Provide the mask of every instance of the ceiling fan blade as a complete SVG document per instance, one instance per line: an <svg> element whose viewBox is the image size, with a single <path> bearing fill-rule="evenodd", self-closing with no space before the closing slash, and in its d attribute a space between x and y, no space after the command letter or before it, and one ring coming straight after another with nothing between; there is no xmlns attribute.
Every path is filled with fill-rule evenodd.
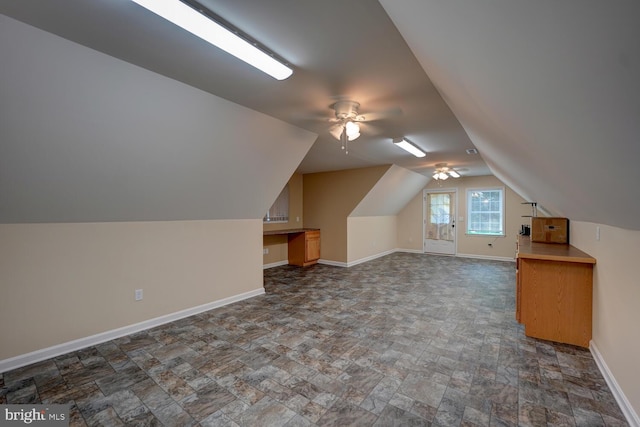
<svg viewBox="0 0 640 427"><path fill-rule="evenodd" d="M402 110L397 107L382 111L365 113L361 114L356 117L356 121L372 121L390 118L399 116L402 114Z"/></svg>
<svg viewBox="0 0 640 427"><path fill-rule="evenodd" d="M373 125L367 121L366 123L360 123L361 128L363 132L369 136L374 136L378 135L382 133L382 129L380 127Z"/></svg>

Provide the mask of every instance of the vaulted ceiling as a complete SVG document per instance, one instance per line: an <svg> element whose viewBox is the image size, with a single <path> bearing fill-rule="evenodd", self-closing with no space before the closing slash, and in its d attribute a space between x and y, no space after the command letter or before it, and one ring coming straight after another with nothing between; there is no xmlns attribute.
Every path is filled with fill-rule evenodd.
<svg viewBox="0 0 640 427"><path fill-rule="evenodd" d="M30 0L2 0L0 13L80 44L218 96L318 135L317 139L297 168L303 173L385 164L394 164L430 177L436 163L447 162L469 176L493 173L527 199L537 201L550 212L576 219L640 230L639 171L636 164L640 156L640 85L637 79L640 56L640 32L635 20L640 14L638 3L630 0L611 2L575 0L560 2L514 2L507 0L380 0L319 1L273 0L204 0L200 2L287 60L294 67L293 77L279 83L126 0ZM342 98L361 102L361 112L401 111L363 128L363 136L351 145L347 156L328 132L332 103ZM391 137L406 136L429 153L425 159L416 159L391 144ZM466 149L476 147L481 155L469 156Z"/></svg>

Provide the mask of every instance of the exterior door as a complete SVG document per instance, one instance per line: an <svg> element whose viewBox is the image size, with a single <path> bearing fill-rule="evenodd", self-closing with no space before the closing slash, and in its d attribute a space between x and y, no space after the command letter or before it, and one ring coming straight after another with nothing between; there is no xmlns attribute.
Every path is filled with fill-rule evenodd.
<svg viewBox="0 0 640 427"><path fill-rule="evenodd" d="M424 252L453 255L456 253L456 233L455 226L457 190L425 190L424 195Z"/></svg>

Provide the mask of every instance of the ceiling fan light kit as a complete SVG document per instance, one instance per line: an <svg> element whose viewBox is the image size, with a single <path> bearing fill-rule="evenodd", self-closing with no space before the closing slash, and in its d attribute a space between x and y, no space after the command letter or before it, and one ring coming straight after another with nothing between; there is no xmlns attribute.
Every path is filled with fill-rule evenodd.
<svg viewBox="0 0 640 427"><path fill-rule="evenodd" d="M348 141L352 141L356 139L360 136L360 126L356 123L351 121L347 121L345 124L344 128Z"/></svg>
<svg viewBox="0 0 640 427"><path fill-rule="evenodd" d="M265 52L238 35L232 30L213 20L212 13L206 14L206 9L196 2L190 0L188 4L179 0L132 0L132 1L178 26L260 70L278 80L283 80L289 77L294 72L291 68L274 58L272 53Z"/></svg>
<svg viewBox="0 0 640 427"><path fill-rule="evenodd" d="M455 170L451 168L447 167L447 163L440 163L435 165L436 169L433 176L433 179L438 180L445 180L450 177L455 178L459 178L461 175Z"/></svg>
<svg viewBox="0 0 640 427"><path fill-rule="evenodd" d="M426 153L416 146L411 142L405 138L397 138L392 140L395 145L401 148L415 156L419 158L425 157Z"/></svg>

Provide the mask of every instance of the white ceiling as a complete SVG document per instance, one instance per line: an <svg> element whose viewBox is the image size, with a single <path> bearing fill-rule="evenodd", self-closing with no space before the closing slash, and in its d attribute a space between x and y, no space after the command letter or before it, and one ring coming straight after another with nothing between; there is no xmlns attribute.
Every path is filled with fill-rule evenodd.
<svg viewBox="0 0 640 427"><path fill-rule="evenodd" d="M467 175L482 175L491 173L480 156L467 156L465 149L474 147L462 127L435 89L380 4L372 0L328 1L263 0L202 0L202 4L291 63L294 69L294 75L285 81L278 82L127 0L29 0L3 0L0 4L0 12L68 39L180 81L319 134L319 139L298 169L304 173L386 164L395 164L429 175L436 163L445 162L466 170ZM399 108L403 114L372 123L350 147L348 156L343 153L338 143L328 132L333 111L328 107L338 99L351 99L361 103L360 113L381 112ZM405 135L431 155L419 160L392 145L391 138Z"/></svg>
<svg viewBox="0 0 640 427"><path fill-rule="evenodd" d="M495 174L525 198L538 201L554 213L574 219L607 224L629 229L640 229L640 170L638 166L640 153L640 2L629 0L610 2L591 0L516 2L508 0L462 0L434 1L412 0L381 0L384 6L423 67Z"/></svg>
<svg viewBox="0 0 640 427"><path fill-rule="evenodd" d="M463 176L493 173L523 196L539 202L553 212L571 218L636 229L640 210L638 183L640 88L637 78L640 52L639 10L638 1L601 2L580 0L521 2L509 0L388 0L335 0L313 1L285 0L202 0L203 4L293 64L294 75L279 83L168 23L127 0L1 0L0 12L68 39L203 90L320 135L298 169L303 173L392 163L429 176L435 163L444 162L463 170ZM308 117L331 117L330 105L338 98L360 101L363 113L399 108L403 114L373 123L376 129L366 129L346 156L328 133L328 123ZM429 153L425 159L416 159L390 144L391 137L405 135ZM482 155L468 156L464 150L476 146Z"/></svg>

